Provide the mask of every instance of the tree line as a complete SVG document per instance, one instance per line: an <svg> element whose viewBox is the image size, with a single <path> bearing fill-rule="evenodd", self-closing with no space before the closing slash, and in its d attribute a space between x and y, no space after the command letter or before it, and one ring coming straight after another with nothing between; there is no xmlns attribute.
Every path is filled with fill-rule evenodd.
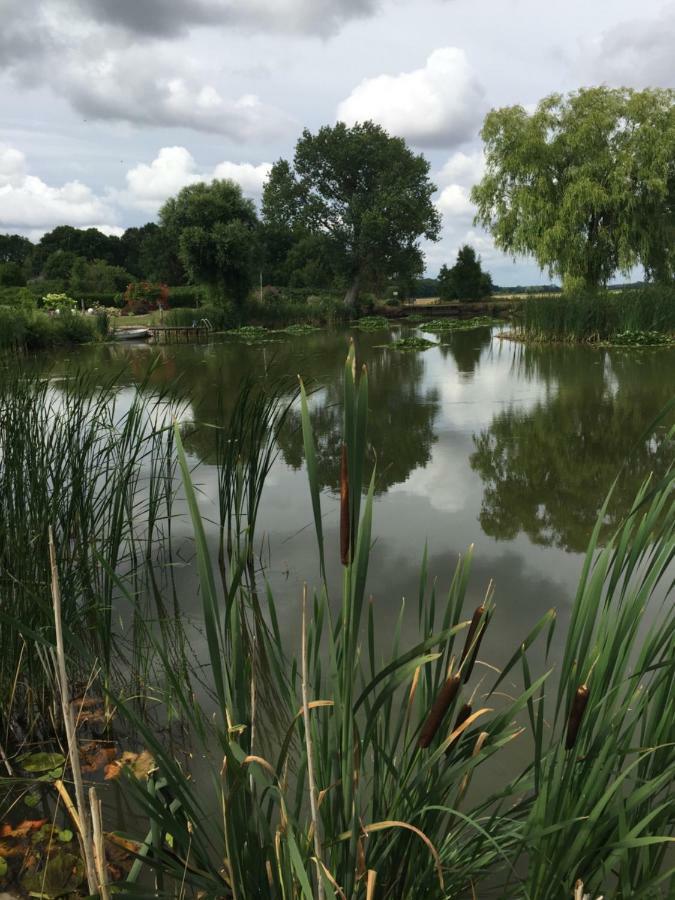
<svg viewBox="0 0 675 900"><path fill-rule="evenodd" d="M481 297L494 289L472 246L461 247L454 266L443 265L437 280L424 279L423 242L440 240L441 218L433 198L436 191L427 159L374 123L366 122L349 127L342 123L302 133L292 159L276 161L264 188L260 212L235 183L225 180L189 185L162 206L157 222L127 229L121 237L59 225L35 244L18 235L0 235L0 285L19 285L34 277L58 281L76 293L121 291L129 281L140 279L176 285L192 283L205 286L214 302L244 303L254 283L340 293L351 307L364 292L405 297L437 290L443 299ZM675 275L675 91L652 89L637 91L600 87L544 98L532 113L517 105L489 112L482 130L486 161L486 174L472 190L477 222L490 232L497 247L510 254L530 256L567 290L593 290L640 264L647 280L671 284Z"/></svg>

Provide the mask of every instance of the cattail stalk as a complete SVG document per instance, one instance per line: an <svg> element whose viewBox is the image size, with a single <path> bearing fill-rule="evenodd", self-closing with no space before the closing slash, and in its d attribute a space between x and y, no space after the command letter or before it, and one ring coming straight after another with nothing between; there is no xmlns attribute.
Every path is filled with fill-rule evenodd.
<svg viewBox="0 0 675 900"><path fill-rule="evenodd" d="M341 561L344 566L349 565L350 547L350 533L351 529L350 524L349 479L347 455L347 448L344 443L342 447L340 477L340 543Z"/></svg>
<svg viewBox="0 0 675 900"><path fill-rule="evenodd" d="M461 676L459 672L448 678L439 692L423 725L418 741L418 748L427 748L430 744L439 728L449 708L457 696L461 683Z"/></svg>
<svg viewBox="0 0 675 900"><path fill-rule="evenodd" d="M569 716L565 744L565 750L571 750L575 745L583 717L588 703L590 692L587 684L583 684L578 687L574 698Z"/></svg>
<svg viewBox="0 0 675 900"><path fill-rule="evenodd" d="M487 618L485 618L486 608L484 604L480 604L474 611L465 643L460 660L460 668L471 650L471 655L467 663L464 678L465 684L470 677L474 667L482 640L487 626Z"/></svg>

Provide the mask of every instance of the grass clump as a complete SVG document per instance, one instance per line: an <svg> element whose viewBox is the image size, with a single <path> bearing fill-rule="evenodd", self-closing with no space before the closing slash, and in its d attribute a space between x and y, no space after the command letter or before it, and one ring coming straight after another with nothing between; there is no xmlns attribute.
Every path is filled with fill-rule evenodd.
<svg viewBox="0 0 675 900"><path fill-rule="evenodd" d="M617 291L600 291L590 294L564 295L526 300L522 305L516 323L517 334L528 340L539 341L599 343L603 342L616 343L617 336L628 333L658 334L668 336L675 335L675 287L647 286L642 288Z"/></svg>
<svg viewBox="0 0 675 900"><path fill-rule="evenodd" d="M107 330L107 319L103 316L87 316L68 312L61 315L51 316L39 310L33 310L0 306L0 351L16 351L20 350L37 351L92 342L104 337Z"/></svg>

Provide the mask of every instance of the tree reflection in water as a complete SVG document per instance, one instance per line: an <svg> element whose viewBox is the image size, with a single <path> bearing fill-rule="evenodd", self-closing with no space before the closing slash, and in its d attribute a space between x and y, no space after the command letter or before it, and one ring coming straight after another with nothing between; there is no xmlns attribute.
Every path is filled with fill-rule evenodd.
<svg viewBox="0 0 675 900"><path fill-rule="evenodd" d="M599 510L617 474L622 470L608 508L606 528L611 530L628 509L639 485L652 471L658 479L668 466L669 453L663 451L670 422L661 423L650 435L644 431L673 396L673 380L663 376L669 371L668 350L651 350L644 352L558 347L521 346L517 350L514 363L516 374L546 385L546 399L527 412L513 406L495 416L490 426L474 437L475 450L469 462L485 483L479 522L484 532L495 539L510 540L523 531L533 542L579 552L585 548Z"/></svg>

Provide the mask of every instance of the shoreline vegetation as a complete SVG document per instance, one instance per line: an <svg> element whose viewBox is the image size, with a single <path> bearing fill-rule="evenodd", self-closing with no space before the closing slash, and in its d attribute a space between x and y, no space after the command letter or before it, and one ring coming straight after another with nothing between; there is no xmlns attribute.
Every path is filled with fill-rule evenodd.
<svg viewBox="0 0 675 900"><path fill-rule="evenodd" d="M422 546L416 639L402 637L403 605L396 627L380 633L376 586L368 582L369 560L377 528L373 510L375 469L365 495L361 488L372 464L368 452L369 374L357 366L352 342L344 367L339 547L326 541L307 386L262 376L247 379L217 421L200 425L216 429L217 542L207 541L196 464L189 454L191 435L200 424L186 420L181 404L140 384L130 407L117 408L115 380L100 388L81 375L55 387L18 367L0 372L0 594L2 815L22 816L37 803L41 818L3 834L0 886L71 896L281 898L461 898L473 896L562 900L580 886L592 897L667 898L675 886L666 851L673 840L675 683L672 561L675 554L675 468L657 483L645 481L619 527L601 543L605 503L590 538L568 624L559 625L554 608L535 622L499 671L480 653L484 634L509 613L490 581L477 608L467 602L474 548L459 559L446 596L430 580ZM285 416L298 403L312 511L317 564L298 600L296 646L282 636L277 605L256 560L258 510ZM133 813L123 837L111 786L99 785L90 803L71 784L97 778L83 731L65 730L59 696L72 696L78 720L97 715L124 806ZM184 591L175 582L178 525L188 521L194 540L193 570L198 583L206 658L195 659L182 616ZM505 770L502 757L518 745L520 768L491 791L482 790L482 773ZM326 578L330 558L341 561L341 585ZM117 621L122 609L134 628L120 632ZM35 834L30 857L20 848ZM653 427L670 428L664 415Z"/></svg>
<svg viewBox="0 0 675 900"><path fill-rule="evenodd" d="M387 329L393 323L414 325L425 331L440 334L481 326L489 327L510 322L512 328L498 337L533 343L579 343L607 347L673 346L675 342L675 288L655 285L646 285L591 292L514 297L505 302L496 297L491 300L454 303L449 307L454 314L438 318L442 306L427 302L422 305L391 305L391 301L372 301L357 312L345 306L340 297L326 293L295 300L281 297L266 301L250 298L241 309L230 304L168 309L161 314L163 324L189 328L196 320L208 319L216 333L258 328L307 334L312 328L348 325L363 330ZM115 316L110 308L96 307L90 315L64 309L59 316L31 306L20 308L0 305L0 351L13 352L24 349L33 352L104 340L113 337L116 324L135 325L148 324L159 319L160 311L139 315ZM427 348L420 339L418 349ZM407 349L415 349L413 340Z"/></svg>

